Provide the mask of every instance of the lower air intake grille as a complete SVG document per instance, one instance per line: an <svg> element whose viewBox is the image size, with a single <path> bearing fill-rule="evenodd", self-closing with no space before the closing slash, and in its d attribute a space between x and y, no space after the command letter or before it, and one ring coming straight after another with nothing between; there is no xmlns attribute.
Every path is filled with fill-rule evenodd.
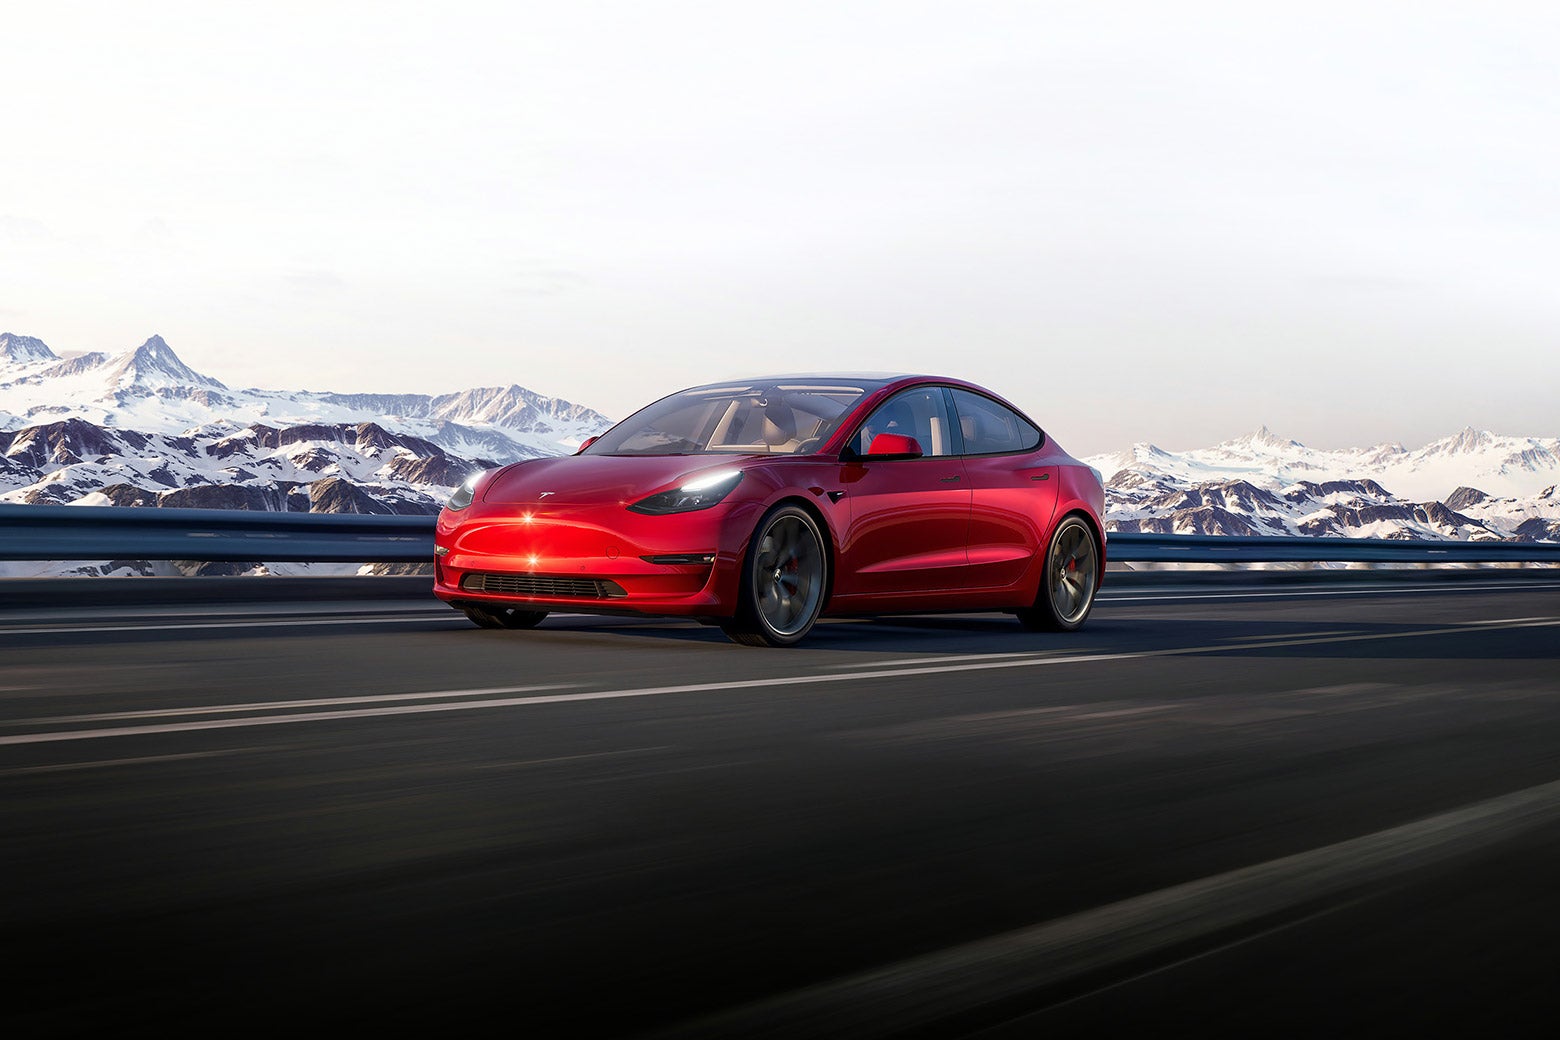
<svg viewBox="0 0 1560 1040"><path fill-rule="evenodd" d="M551 598L579 598L598 599L626 597L626 590L615 582L604 579L578 578L516 574L471 573L464 576L461 582L461 589L511 595Z"/></svg>

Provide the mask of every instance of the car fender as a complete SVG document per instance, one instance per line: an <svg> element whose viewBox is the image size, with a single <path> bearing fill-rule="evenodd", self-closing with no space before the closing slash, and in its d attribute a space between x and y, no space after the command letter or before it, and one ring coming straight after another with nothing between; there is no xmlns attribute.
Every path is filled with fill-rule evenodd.
<svg viewBox="0 0 1560 1040"><path fill-rule="evenodd" d="M830 561L830 588L833 582L832 570L848 516L829 496L823 469L815 465L777 463L744 469L744 478L736 493L736 500L725 505L714 582L722 602L735 603L740 590L741 572L750 541L762 517L778 504L794 500L812 513L828 543L826 548Z"/></svg>

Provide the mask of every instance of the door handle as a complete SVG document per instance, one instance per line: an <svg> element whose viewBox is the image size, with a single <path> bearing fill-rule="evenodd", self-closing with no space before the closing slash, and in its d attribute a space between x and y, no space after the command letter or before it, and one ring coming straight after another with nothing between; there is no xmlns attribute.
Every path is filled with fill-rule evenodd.
<svg viewBox="0 0 1560 1040"><path fill-rule="evenodd" d="M961 479L961 475L953 475L940 478L940 482L956 482Z"/></svg>
<svg viewBox="0 0 1560 1040"><path fill-rule="evenodd" d="M1050 473L1044 473L1039 475L1032 475L1030 479L1033 481L1045 481L1050 479Z"/></svg>

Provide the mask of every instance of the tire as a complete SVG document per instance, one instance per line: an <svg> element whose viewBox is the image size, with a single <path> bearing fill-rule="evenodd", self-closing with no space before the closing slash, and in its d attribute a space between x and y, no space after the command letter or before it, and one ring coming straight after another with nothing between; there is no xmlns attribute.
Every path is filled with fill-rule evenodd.
<svg viewBox="0 0 1560 1040"><path fill-rule="evenodd" d="M1057 527L1046 550L1045 567L1035 606L1018 612L1019 620L1030 631L1075 631L1082 627L1092 608L1099 581L1099 551L1095 535L1087 522L1079 515L1068 515Z"/></svg>
<svg viewBox="0 0 1560 1040"><path fill-rule="evenodd" d="M494 629L532 629L547 616L547 611L529 611L513 607L492 607L464 606L460 608L472 622L480 627Z"/></svg>
<svg viewBox="0 0 1560 1040"><path fill-rule="evenodd" d="M805 509L783 503L766 514L756 527L744 560L736 616L720 625L731 641L750 646L782 647L796 645L807 635L821 612L826 587L828 560L823 537L814 519Z"/></svg>

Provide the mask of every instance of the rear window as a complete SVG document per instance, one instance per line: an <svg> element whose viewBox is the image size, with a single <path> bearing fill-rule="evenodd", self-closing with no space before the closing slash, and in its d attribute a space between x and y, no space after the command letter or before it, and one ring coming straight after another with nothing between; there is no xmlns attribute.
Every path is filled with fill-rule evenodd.
<svg viewBox="0 0 1560 1040"><path fill-rule="evenodd" d="M1041 431L1031 423L1010 409L986 397L959 388L951 388L966 455L1015 453L1031 451L1039 446L1043 438Z"/></svg>

